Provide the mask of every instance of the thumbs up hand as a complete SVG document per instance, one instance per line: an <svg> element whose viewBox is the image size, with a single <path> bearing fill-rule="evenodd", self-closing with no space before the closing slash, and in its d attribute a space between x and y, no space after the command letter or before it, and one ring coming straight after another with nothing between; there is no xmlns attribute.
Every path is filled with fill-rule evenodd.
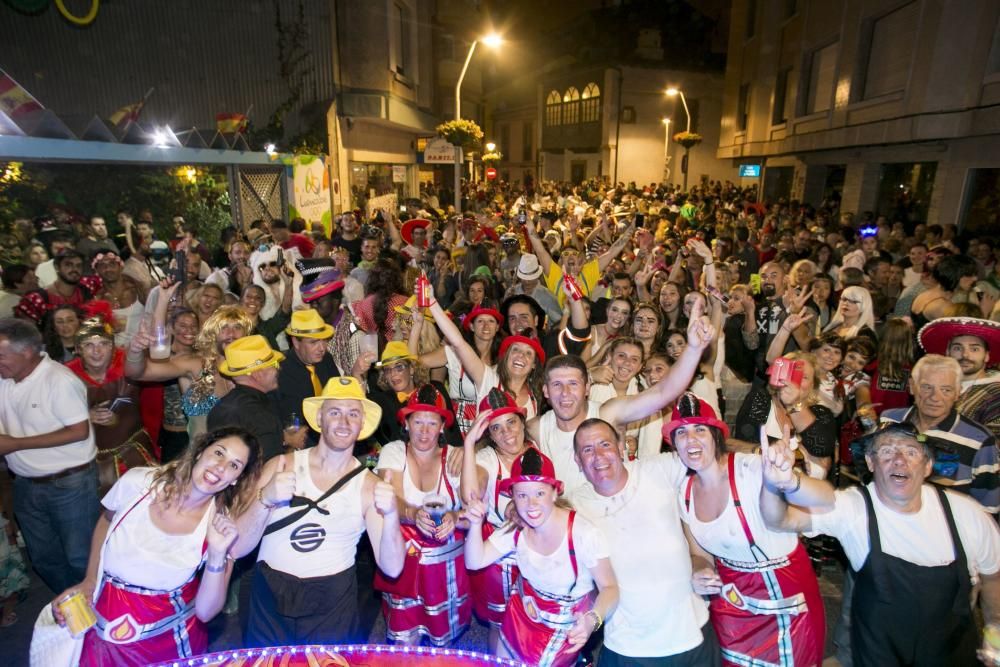
<svg viewBox="0 0 1000 667"><path fill-rule="evenodd" d="M277 466L269 481L262 490L262 500L269 505L276 505L288 503L294 493L296 481L295 470L287 470L287 456L281 454L278 458Z"/></svg>

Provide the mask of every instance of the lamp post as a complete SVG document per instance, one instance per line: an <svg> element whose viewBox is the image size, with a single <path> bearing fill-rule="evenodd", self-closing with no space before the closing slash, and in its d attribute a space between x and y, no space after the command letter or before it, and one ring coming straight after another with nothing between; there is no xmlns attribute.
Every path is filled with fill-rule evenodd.
<svg viewBox="0 0 1000 667"><path fill-rule="evenodd" d="M691 133L691 119L684 92L675 87L669 87L665 92L667 96L673 97L679 95L685 112L686 120L686 132ZM686 145L682 167L682 171L684 176L683 181L683 190L687 192L689 164L689 149Z"/></svg>
<svg viewBox="0 0 1000 667"><path fill-rule="evenodd" d="M662 121L664 125L665 129L664 157L663 180L664 183L669 179L669 157L670 127L670 119L665 117Z"/></svg>
<svg viewBox="0 0 1000 667"><path fill-rule="evenodd" d="M471 44L464 63L456 83L455 94L455 120L461 120L461 87L476 47L480 40L476 38ZM462 150L461 146L455 146L454 200L456 212L460 217L462 212L461 199L461 176ZM492 34L482 38L483 43L492 48L498 47L503 40L498 35Z"/></svg>

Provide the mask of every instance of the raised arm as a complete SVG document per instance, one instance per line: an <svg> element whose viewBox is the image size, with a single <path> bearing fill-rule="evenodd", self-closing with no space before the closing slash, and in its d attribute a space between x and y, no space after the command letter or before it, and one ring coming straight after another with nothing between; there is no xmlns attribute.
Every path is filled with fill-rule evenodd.
<svg viewBox="0 0 1000 667"><path fill-rule="evenodd" d="M598 265L600 273L603 274L607 267L614 259L618 258L630 240L635 230L635 222L633 220L624 231L612 244L607 251L598 257Z"/></svg>
<svg viewBox="0 0 1000 667"><path fill-rule="evenodd" d="M283 454L271 459L265 463L257 484L255 499L245 511L235 518L238 533L238 537L228 552L235 558L239 558L251 552L258 544L269 521L273 509L289 502L295 490L295 473L288 456Z"/></svg>
<svg viewBox="0 0 1000 667"><path fill-rule="evenodd" d="M715 330L703 315L700 301L696 301L692 311L688 331L688 344L666 377L652 387L635 395L615 398L603 405L600 411L601 417L617 426L631 423L642 419L657 412L675 400L688 388L700 362L702 353L716 335Z"/></svg>
<svg viewBox="0 0 1000 667"><path fill-rule="evenodd" d="M795 456L789 445L790 432L786 424L783 428L783 439L771 444L762 425L760 432L763 482L760 497L761 513L769 528L784 532L807 532L812 529L811 513L797 507L790 506L789 501L804 507L832 508L834 501L834 491L829 483L806 476L794 468Z"/></svg>
<svg viewBox="0 0 1000 667"><path fill-rule="evenodd" d="M425 354L420 354L420 338L424 324L424 316L422 310L414 308L412 315L412 319L410 333L408 340L408 346L410 354L419 358L420 363L426 368L439 368L447 365L447 358L443 345Z"/></svg>
<svg viewBox="0 0 1000 667"><path fill-rule="evenodd" d="M364 517L370 542L372 546L376 563L381 570L390 578L398 577L402 573L406 550L400 527L400 514L398 504L393 486L371 473L364 473L366 477L364 489L365 505Z"/></svg>
<svg viewBox="0 0 1000 667"><path fill-rule="evenodd" d="M462 464L461 485L461 492L463 500L463 504L467 505L474 500L484 500L488 478L488 472L476 463L476 444L486 431L488 427L489 411L478 414L463 442L464 455Z"/></svg>
<svg viewBox="0 0 1000 667"><path fill-rule="evenodd" d="M463 337L458 327L448 316L431 293L432 300L429 310L442 333L457 355L463 367L475 384L479 387L485 374L486 366L477 352ZM429 286L430 291L433 292L433 286ZM416 308L422 314L422 309Z"/></svg>
<svg viewBox="0 0 1000 667"><path fill-rule="evenodd" d="M789 339L795 330L799 328L814 316L813 310L805 309L797 313L787 315L781 326L774 336L766 354L766 361L769 364L782 355Z"/></svg>
<svg viewBox="0 0 1000 667"><path fill-rule="evenodd" d="M465 508L465 515L471 525L464 543L464 556L467 568L471 570L481 569L495 562L503 555L489 542L483 540L482 531L482 525L485 519L487 509L485 503L479 499L473 499Z"/></svg>
<svg viewBox="0 0 1000 667"><path fill-rule="evenodd" d="M543 277L547 277L549 273L553 260L542 240L537 234L536 221L532 220L526 227L529 241L543 271Z"/></svg>

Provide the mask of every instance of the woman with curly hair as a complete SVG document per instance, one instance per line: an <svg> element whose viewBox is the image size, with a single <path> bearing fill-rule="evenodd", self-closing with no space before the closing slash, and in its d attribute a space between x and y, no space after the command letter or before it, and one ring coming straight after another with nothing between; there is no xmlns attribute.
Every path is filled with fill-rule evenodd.
<svg viewBox="0 0 1000 667"><path fill-rule="evenodd" d="M393 339L393 330L397 314L395 308L403 306L409 295L404 287L403 271L399 265L385 257L379 259L369 270L367 282L365 286L365 298L352 305L353 314L359 326L368 333L378 333L378 351L383 350L388 342Z"/></svg>
<svg viewBox="0 0 1000 667"><path fill-rule="evenodd" d="M127 378L147 382L164 382L178 378L181 394L181 406L188 419L188 432L192 438L206 430L207 416L216 403L233 388L232 382L219 373L217 367L223 357L225 348L235 340L251 333L253 326L252 320L241 306L222 306L205 322L196 340L194 353L175 355L164 361L149 364L145 352L152 343L152 333L144 324L129 343L125 369ZM178 284L166 288L162 301L169 301ZM154 318L158 326L161 322L159 310Z"/></svg>
<svg viewBox="0 0 1000 667"><path fill-rule="evenodd" d="M178 460L156 468L135 468L124 474L102 500L104 510L96 526L85 580L56 597L51 607L57 623L66 624L57 602L78 591L94 606L99 622L85 634L80 665L139 665L196 655L207 650L206 624L223 608L233 565L228 551L239 535L231 516L241 513L252 501L261 466L261 449L255 437L240 429L224 428L201 436Z"/></svg>

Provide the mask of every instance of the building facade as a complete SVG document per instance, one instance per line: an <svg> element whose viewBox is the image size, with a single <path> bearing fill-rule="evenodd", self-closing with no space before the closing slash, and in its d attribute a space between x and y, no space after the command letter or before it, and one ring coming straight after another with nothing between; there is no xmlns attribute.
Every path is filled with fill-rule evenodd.
<svg viewBox="0 0 1000 667"><path fill-rule="evenodd" d="M1000 180L1000 65L1000 4L992 0L847 0L833 3L810 0L763 1L733 0L718 157L763 166L763 194L770 199L786 197L816 204L828 197L841 197L841 211L868 211L909 222L956 223L976 232L991 228Z"/></svg>
<svg viewBox="0 0 1000 667"><path fill-rule="evenodd" d="M736 180L736 170L731 160L719 159L716 155L722 105L723 77L721 73L689 71L656 67L623 66L588 69L574 68L546 77L539 87L537 123L541 129L540 170L543 178L576 182L596 176L615 182L635 183L641 185L659 182L681 184L683 180L681 165L684 148L673 141L673 135L688 128L688 118L679 96L669 97L665 91L669 86L684 91L690 117L690 131L703 135L703 142L690 150L688 185L710 180Z"/></svg>

